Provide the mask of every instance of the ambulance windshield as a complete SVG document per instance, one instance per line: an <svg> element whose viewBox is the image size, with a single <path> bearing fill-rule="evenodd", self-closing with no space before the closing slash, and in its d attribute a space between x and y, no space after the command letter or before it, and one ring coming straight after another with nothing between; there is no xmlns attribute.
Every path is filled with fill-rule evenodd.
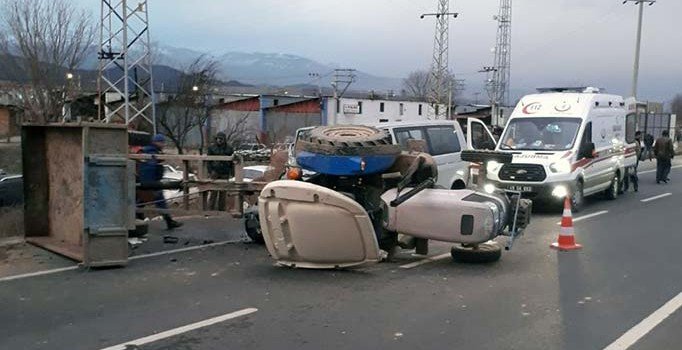
<svg viewBox="0 0 682 350"><path fill-rule="evenodd" d="M568 150L572 148L576 138L582 120L578 118L550 117L529 117L527 118L514 118L509 123L500 142L500 149L507 150L536 150L555 151Z"/></svg>

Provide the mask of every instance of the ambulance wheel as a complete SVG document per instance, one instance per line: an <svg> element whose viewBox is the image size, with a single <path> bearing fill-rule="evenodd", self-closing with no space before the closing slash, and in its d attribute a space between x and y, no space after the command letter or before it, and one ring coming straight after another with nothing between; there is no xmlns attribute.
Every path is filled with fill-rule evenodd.
<svg viewBox="0 0 682 350"><path fill-rule="evenodd" d="M574 191L571 197L572 212L578 212L582 209L584 202L585 198L584 197L584 185L582 181L577 181Z"/></svg>
<svg viewBox="0 0 682 350"><path fill-rule="evenodd" d="M609 187L606 191L605 194L608 200L614 200L618 198L619 192L620 183L618 174L614 174Z"/></svg>
<svg viewBox="0 0 682 350"><path fill-rule="evenodd" d="M473 246L456 245L451 248L451 255L454 261L465 263L489 263L497 261L501 258L501 254L502 250L500 245L494 242L487 242Z"/></svg>

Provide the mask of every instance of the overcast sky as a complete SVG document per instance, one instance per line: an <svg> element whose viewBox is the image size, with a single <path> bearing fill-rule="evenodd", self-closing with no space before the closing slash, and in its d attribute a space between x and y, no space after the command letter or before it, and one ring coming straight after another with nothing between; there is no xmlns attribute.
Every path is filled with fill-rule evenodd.
<svg viewBox="0 0 682 350"><path fill-rule="evenodd" d="M228 51L277 52L300 55L325 63L335 63L377 75L403 77L412 70L426 68L430 65L434 27L433 19L419 20L419 13L435 11L437 0L194 0L149 0L152 39L168 45L208 51L217 54ZM621 0L514 0L512 32L512 89L525 93L534 87L562 84L581 84L602 86L613 92L624 94L629 93L633 60L637 7L631 4L623 5ZM681 0L659 0L657 4L646 8L642 52L640 97L645 98L668 98L677 92L682 92L682 30L677 26L682 7ZM450 44L450 68L470 86L469 95L478 89L484 77L477 72L482 66L491 64L496 27L492 17L497 11L498 0L451 0L451 11L460 12L460 17L451 21ZM99 15L99 2L94 0L77 0Z"/></svg>

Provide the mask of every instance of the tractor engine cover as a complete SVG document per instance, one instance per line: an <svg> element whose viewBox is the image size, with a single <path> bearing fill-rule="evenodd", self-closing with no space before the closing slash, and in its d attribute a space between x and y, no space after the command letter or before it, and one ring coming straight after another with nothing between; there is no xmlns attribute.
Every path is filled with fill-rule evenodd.
<svg viewBox="0 0 682 350"><path fill-rule="evenodd" d="M362 206L344 194L315 184L298 181L281 180L269 183L261 192L259 199L259 210L260 224L267 249L279 265L294 267L322 269L355 267L379 262L382 258L372 222Z"/></svg>
<svg viewBox="0 0 682 350"><path fill-rule="evenodd" d="M390 189L381 196L385 206L384 226L388 230L415 237L455 243L474 244L483 243L500 235L507 224L507 217L510 213L509 202L506 198L485 194L470 190L425 189L406 201L396 206L391 206L391 202L397 197L398 193L396 189ZM403 192L410 191L407 187Z"/></svg>

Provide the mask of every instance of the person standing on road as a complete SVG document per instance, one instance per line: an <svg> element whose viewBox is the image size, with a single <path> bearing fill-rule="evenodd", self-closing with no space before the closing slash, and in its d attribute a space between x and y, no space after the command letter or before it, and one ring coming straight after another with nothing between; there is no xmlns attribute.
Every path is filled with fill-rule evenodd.
<svg viewBox="0 0 682 350"><path fill-rule="evenodd" d="M629 175L629 181L625 181L624 187L624 191L627 191L629 188L629 184L632 183L634 191L638 193L638 167L642 153L642 134L640 130L635 133L636 153L636 163L634 167L630 170Z"/></svg>
<svg viewBox="0 0 682 350"><path fill-rule="evenodd" d="M642 160L644 160L644 158L648 158L651 162L653 158L652 154L653 150L654 139L653 135L646 133L648 134L645 134L643 139L645 147L645 152Z"/></svg>
<svg viewBox="0 0 682 350"><path fill-rule="evenodd" d="M229 180L233 175L233 163L229 161L210 161L208 164L209 175L211 179ZM232 156L234 152L233 147L226 142L226 136L224 132L219 132L216 134L214 144L209 147L208 151L208 155L223 156ZM211 191L209 201L209 207L214 210L224 211L226 206L226 193L223 191Z"/></svg>
<svg viewBox="0 0 682 350"><path fill-rule="evenodd" d="M154 158L140 162L138 170L139 180L142 183L148 183L152 184L161 182L164 172L164 168L161 160ZM142 148L141 153L153 155L162 154L163 147L165 146L165 137L161 134L157 134L153 136L151 144L147 145ZM149 191L142 191L151 194L151 198L158 209L164 210L168 209L165 198L161 189L156 189ZM183 224L172 219L171 215L163 212L162 216L169 230L176 228L181 227ZM144 214L137 217L142 218Z"/></svg>
<svg viewBox="0 0 682 350"><path fill-rule="evenodd" d="M667 183L669 180L668 176L671 169L671 161L674 156L674 149L672 141L669 137L669 130L664 130L661 137L656 140L653 150L657 160L656 182L658 183L662 182Z"/></svg>

